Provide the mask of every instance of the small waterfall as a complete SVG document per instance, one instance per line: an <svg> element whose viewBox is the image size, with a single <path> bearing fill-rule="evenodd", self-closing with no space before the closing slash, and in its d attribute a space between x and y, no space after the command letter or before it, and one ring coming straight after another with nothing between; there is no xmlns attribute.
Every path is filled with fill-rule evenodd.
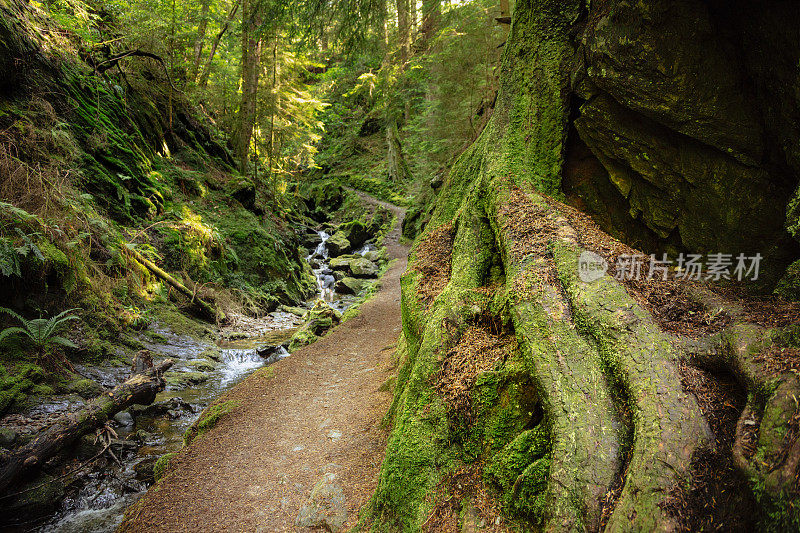
<svg viewBox="0 0 800 533"><path fill-rule="evenodd" d="M258 353L256 349L226 349L222 351L221 358L224 365L219 368L222 375L220 385L225 385L231 382L257 368L265 364L265 360Z"/></svg>
<svg viewBox="0 0 800 533"><path fill-rule="evenodd" d="M318 234L321 240L313 253L306 258L310 263L313 259L317 261L316 268L312 262L312 269L316 275L319 292L319 297L326 302L332 302L334 298L334 292L335 280L329 268L328 263L329 254L326 243L330 235L324 231L319 231Z"/></svg>

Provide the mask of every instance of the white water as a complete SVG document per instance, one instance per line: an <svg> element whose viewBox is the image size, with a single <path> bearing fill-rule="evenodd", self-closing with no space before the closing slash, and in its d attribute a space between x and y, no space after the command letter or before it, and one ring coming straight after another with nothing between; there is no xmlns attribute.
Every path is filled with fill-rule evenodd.
<svg viewBox="0 0 800 533"><path fill-rule="evenodd" d="M307 261L317 260L318 264L317 268L312 268L317 279L318 291L319 298L329 303L334 300L334 293L335 279L330 272L328 263L329 253L326 243L330 235L324 231L319 231L318 234L321 240L313 253L306 257Z"/></svg>

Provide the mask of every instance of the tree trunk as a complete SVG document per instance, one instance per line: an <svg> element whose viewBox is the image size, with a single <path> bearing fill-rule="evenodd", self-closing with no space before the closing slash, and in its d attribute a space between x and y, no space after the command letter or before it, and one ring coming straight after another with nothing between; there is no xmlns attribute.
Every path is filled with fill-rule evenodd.
<svg viewBox="0 0 800 533"><path fill-rule="evenodd" d="M387 126L387 158L388 170L390 179L396 183L401 184L408 183L411 178L411 174L404 156L398 130L397 123L392 120Z"/></svg>
<svg viewBox="0 0 800 533"><path fill-rule="evenodd" d="M193 62L192 70L190 74L190 80L194 83L197 79L207 30L210 2L210 0L203 0L198 29L198 34L194 43Z"/></svg>
<svg viewBox="0 0 800 533"><path fill-rule="evenodd" d="M236 16L241 1L237 0L234 4L227 19L222 27L215 37L204 66L202 74L198 83L198 87L205 88L207 85L211 68L216 51L222 38L229 28L231 23Z"/></svg>
<svg viewBox="0 0 800 533"><path fill-rule="evenodd" d="M411 45L411 39L410 0L396 0L398 24L398 45L400 49L400 60L401 66L404 66L410 57Z"/></svg>
<svg viewBox="0 0 800 533"><path fill-rule="evenodd" d="M236 136L235 151L242 174L247 174L252 135L256 114L258 84L261 67L261 61L262 39L260 33L260 12L259 3L255 0L244 0L243 4L242 41L242 93L238 121L238 131Z"/></svg>
<svg viewBox="0 0 800 533"><path fill-rule="evenodd" d="M422 19L421 32L424 46L427 47L427 43L433 36L438 29L441 19L441 0L423 0L422 5Z"/></svg>
<svg viewBox="0 0 800 533"><path fill-rule="evenodd" d="M162 374L173 365L173 359L167 359L145 373L135 375L113 389L100 395L75 414L66 414L32 441L13 452L0 470L0 494L5 492L18 478L30 470L41 467L52 457L85 434L102 425L117 413L134 404L149 405L165 385Z"/></svg>

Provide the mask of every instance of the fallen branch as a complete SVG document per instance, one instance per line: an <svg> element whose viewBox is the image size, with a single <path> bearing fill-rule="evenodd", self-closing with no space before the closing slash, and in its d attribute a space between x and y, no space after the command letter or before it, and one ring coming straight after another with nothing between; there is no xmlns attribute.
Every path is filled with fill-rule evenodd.
<svg viewBox="0 0 800 533"><path fill-rule="evenodd" d="M60 451L70 445L85 434L104 424L117 413L134 404L150 405L165 385L162 374L174 364L173 359L167 359L145 373L135 375L113 389L98 396L79 412L66 414L29 443L13 452L0 469L0 493L4 492L27 471L40 467Z"/></svg>

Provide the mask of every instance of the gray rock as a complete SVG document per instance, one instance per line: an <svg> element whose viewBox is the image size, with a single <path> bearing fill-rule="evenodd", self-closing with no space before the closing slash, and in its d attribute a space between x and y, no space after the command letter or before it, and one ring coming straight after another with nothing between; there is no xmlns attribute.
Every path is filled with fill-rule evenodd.
<svg viewBox="0 0 800 533"><path fill-rule="evenodd" d="M308 500L301 508L296 520L296 526L301 527L311 527L324 528L331 533L335 533L341 530L347 520L348 515L344 493L342 487L337 481L337 475L328 472L314 487Z"/></svg>
<svg viewBox="0 0 800 533"><path fill-rule="evenodd" d="M134 421L133 417L128 411L122 411L115 414L113 418L118 423L122 426L128 427L133 425Z"/></svg>

